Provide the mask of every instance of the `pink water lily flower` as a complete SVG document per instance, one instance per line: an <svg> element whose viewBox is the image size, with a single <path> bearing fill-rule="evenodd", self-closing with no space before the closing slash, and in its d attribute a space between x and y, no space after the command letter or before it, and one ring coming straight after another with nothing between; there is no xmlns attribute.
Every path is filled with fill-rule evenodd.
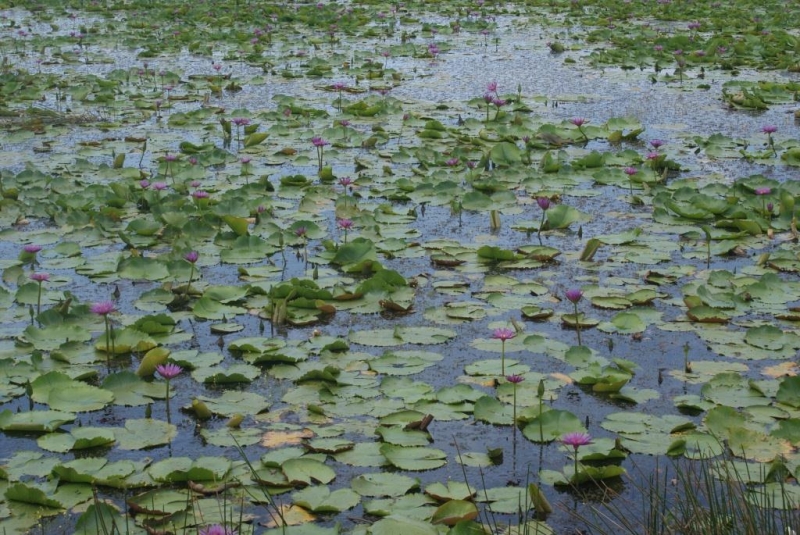
<svg viewBox="0 0 800 535"><path fill-rule="evenodd" d="M105 301L101 302L98 302L91 305L90 309L92 313L103 316L106 316L116 310L115 304L110 301Z"/></svg>
<svg viewBox="0 0 800 535"><path fill-rule="evenodd" d="M516 332L512 329L508 328L498 328L493 331L492 337L499 340L504 341L512 339L516 336Z"/></svg>
<svg viewBox="0 0 800 535"><path fill-rule="evenodd" d="M183 368L175 364L171 363L156 366L156 371L165 379L170 380L179 375L183 370Z"/></svg>
<svg viewBox="0 0 800 535"><path fill-rule="evenodd" d="M577 451L579 447L592 444L593 440L589 434L581 432L573 432L565 434L561 437L561 442L565 445L573 447Z"/></svg>

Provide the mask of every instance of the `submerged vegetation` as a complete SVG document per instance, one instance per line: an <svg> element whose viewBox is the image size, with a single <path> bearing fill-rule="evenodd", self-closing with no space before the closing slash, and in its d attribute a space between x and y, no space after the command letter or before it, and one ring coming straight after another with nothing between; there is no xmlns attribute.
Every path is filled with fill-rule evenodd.
<svg viewBox="0 0 800 535"><path fill-rule="evenodd" d="M485 533L777 533L797 529L800 382L795 361L800 344L800 261L796 212L800 142L795 121L800 67L800 9L783 2L579 1L291 2L129 0L0 2L0 245L2 333L0 345L0 529L5 533L289 533L293 535Z"/></svg>

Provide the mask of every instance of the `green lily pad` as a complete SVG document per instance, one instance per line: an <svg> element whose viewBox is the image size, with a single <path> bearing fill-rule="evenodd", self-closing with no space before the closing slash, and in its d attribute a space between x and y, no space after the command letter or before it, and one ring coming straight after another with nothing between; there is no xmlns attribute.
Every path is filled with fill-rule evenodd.
<svg viewBox="0 0 800 535"><path fill-rule="evenodd" d="M478 515L478 510L475 504L469 501L459 500L450 500L439 507L434 513L431 519L433 524L444 524L450 526L457 524L457 522L474 520Z"/></svg>
<svg viewBox="0 0 800 535"><path fill-rule="evenodd" d="M363 345L382 347L397 346L407 344L419 344L424 345L445 343L456 336L455 331L434 327L416 327L412 328L398 327L394 329L376 329L351 332L348 338L350 342Z"/></svg>
<svg viewBox="0 0 800 535"><path fill-rule="evenodd" d="M111 392L79 381L75 381L66 375L58 372L51 372L39 377L31 383L32 391L31 397L36 401L48 404L52 409L65 412L79 412L99 410L110 404L115 397Z"/></svg>
<svg viewBox="0 0 800 535"><path fill-rule="evenodd" d="M125 426L114 430L118 443L119 448L125 450L138 450L170 443L177 435L177 427L172 424L158 420L150 419L130 419L126 421Z"/></svg>
<svg viewBox="0 0 800 535"><path fill-rule="evenodd" d="M391 444L383 444L380 449L381 453L386 457L390 464L402 470L419 471L437 468L446 464L447 455L444 451L428 447L414 447L402 446Z"/></svg>
<svg viewBox="0 0 800 535"><path fill-rule="evenodd" d="M329 467L323 463L317 460L309 458L294 458L286 461L281 466L289 484L295 486L304 486L309 485L313 482L317 482L327 484L336 477L336 473Z"/></svg>
<svg viewBox="0 0 800 535"><path fill-rule="evenodd" d="M581 420L569 411L555 410L546 411L532 419L527 424L522 430L522 434L529 440L536 443L547 442L551 442L560 438L565 434L575 432L586 432Z"/></svg>
<svg viewBox="0 0 800 535"><path fill-rule="evenodd" d="M292 499L294 503L306 509L315 513L337 513L354 508L361 501L361 495L350 489L340 489L332 491L326 486L315 486L308 487L293 494Z"/></svg>
<svg viewBox="0 0 800 535"><path fill-rule="evenodd" d="M379 497L383 496L392 497L402 496L412 490L419 488L420 483L418 479L408 476L400 474L384 473L369 473L360 475L354 478L351 483L351 487L361 496L375 497Z"/></svg>

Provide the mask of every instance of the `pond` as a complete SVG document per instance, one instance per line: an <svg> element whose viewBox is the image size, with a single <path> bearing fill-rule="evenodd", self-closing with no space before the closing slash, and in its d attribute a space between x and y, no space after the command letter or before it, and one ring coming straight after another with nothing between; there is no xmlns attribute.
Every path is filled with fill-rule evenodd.
<svg viewBox="0 0 800 535"><path fill-rule="evenodd" d="M653 533L658 522L675 533L691 517L705 534L757 523L761 532L797 529L800 380L796 376L800 290L795 202L800 151L795 114L800 66L796 8L777 2L727 2L724 8L675 2L344 2L340 3L134 2L1 4L2 38L0 184L2 337L0 341L0 527L7 533L375 533ZM712 496L729 488L734 500L720 513L701 516Z"/></svg>

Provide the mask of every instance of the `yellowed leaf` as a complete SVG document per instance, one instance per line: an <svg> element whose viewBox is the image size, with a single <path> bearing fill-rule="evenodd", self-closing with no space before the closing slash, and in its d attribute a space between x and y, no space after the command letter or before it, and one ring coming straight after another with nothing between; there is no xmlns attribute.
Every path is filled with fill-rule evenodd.
<svg viewBox="0 0 800 535"><path fill-rule="evenodd" d="M496 380L494 377L480 376L461 376L458 380L459 383L470 384L481 386L489 388L494 388L496 385Z"/></svg>
<svg viewBox="0 0 800 535"><path fill-rule="evenodd" d="M793 362L785 362L764 368L762 373L770 377L776 378L786 376L793 376L797 375L797 364Z"/></svg>
<svg viewBox="0 0 800 535"><path fill-rule="evenodd" d="M311 522L317 519L315 516L306 510L298 506L286 504L280 505L281 515L276 514L270 515L271 517L269 522L262 524L266 527L271 528L279 527L283 525L299 525Z"/></svg>
<svg viewBox="0 0 800 535"><path fill-rule="evenodd" d="M574 380L570 377L564 374L560 373L551 373L550 376L551 377L555 379L565 383L566 384L572 384Z"/></svg>
<svg viewBox="0 0 800 535"><path fill-rule="evenodd" d="M301 444L303 440L313 438L314 434L311 430L307 429L292 431L269 431L262 436L261 445L265 447L279 447L289 445L294 445Z"/></svg>

